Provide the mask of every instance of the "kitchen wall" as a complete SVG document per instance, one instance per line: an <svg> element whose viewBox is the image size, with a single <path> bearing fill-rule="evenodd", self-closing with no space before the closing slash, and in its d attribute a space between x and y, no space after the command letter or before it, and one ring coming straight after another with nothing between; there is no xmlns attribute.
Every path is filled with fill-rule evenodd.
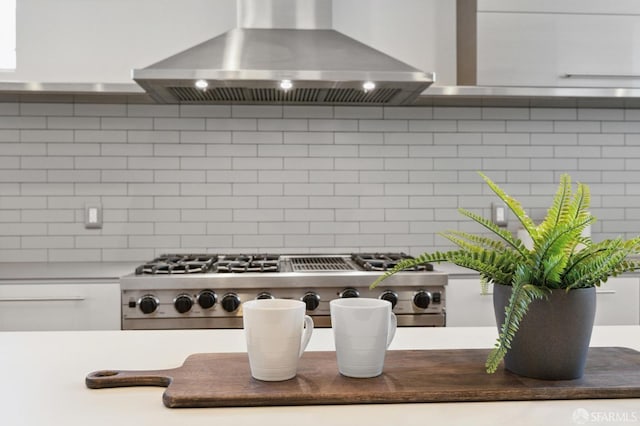
<svg viewBox="0 0 640 426"><path fill-rule="evenodd" d="M90 261L147 260L162 252L252 252L348 252L358 250L402 250L416 255L424 250L449 247L436 233L448 229L478 230L455 209L465 207L488 216L494 198L475 171L482 170L520 200L535 220L543 216L562 172L591 185L593 212L600 220L591 229L595 240L621 235L632 238L640 228L640 109L427 107L191 106L163 105L0 102L0 261ZM103 229L84 229L84 206L99 203L104 209ZM517 229L511 217L510 229Z"/></svg>

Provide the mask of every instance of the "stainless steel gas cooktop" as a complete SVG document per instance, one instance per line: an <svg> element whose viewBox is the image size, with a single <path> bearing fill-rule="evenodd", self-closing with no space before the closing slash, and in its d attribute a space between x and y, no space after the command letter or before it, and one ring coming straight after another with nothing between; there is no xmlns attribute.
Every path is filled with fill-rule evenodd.
<svg viewBox="0 0 640 426"><path fill-rule="evenodd" d="M432 265L426 264L396 274L371 291L368 286L384 271L393 267L399 260L411 257L403 253L356 253L349 255L211 254L166 254L139 266L134 273L121 278L122 312L122 329L238 328L242 328L242 302L257 298L292 298L304 301L307 306L307 314L312 316L317 327L330 327L329 300L342 297L374 297L388 300L392 305L400 326L444 326L446 322L445 310L447 274L434 271Z"/></svg>

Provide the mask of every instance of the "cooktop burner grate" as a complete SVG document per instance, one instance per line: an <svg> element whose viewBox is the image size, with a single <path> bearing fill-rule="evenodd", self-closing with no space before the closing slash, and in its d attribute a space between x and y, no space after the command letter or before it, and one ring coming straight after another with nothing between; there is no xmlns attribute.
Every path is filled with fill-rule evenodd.
<svg viewBox="0 0 640 426"><path fill-rule="evenodd" d="M136 275L149 274L181 274L204 273L209 271L218 259L218 255L196 254L187 254L183 255L171 254L166 254L158 257L152 261L138 267L135 270Z"/></svg>
<svg viewBox="0 0 640 426"><path fill-rule="evenodd" d="M365 270L370 271L384 271L394 268L401 260L408 259L413 259L413 257L404 253L357 253L352 255L352 260ZM433 265L429 264L421 264L408 269L408 271L433 271Z"/></svg>
<svg viewBox="0 0 640 426"><path fill-rule="evenodd" d="M279 272L279 255L260 254L258 255L224 255L222 259L215 264L216 271L219 273L233 273L256 272Z"/></svg>

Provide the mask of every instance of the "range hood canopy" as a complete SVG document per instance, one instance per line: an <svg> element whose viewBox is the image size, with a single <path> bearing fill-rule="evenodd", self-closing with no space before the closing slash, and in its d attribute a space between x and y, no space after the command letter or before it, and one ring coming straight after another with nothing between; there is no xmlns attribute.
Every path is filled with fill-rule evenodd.
<svg viewBox="0 0 640 426"><path fill-rule="evenodd" d="M410 105L434 80L434 74L423 72L332 29L320 28L330 22L331 0L304 1L306 9L311 3L311 12L305 17L310 28L300 28L300 6L296 0L243 0L238 3L238 21L241 26L230 31L142 69L133 70L133 78L156 102L200 104L235 103L260 104L268 103L338 105ZM278 26L289 26L294 28L274 28L276 16Z"/></svg>

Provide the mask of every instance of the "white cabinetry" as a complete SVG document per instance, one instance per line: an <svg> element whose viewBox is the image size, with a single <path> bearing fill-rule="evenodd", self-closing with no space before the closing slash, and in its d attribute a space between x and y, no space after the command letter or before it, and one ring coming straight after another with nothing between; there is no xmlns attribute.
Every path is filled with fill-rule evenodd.
<svg viewBox="0 0 640 426"><path fill-rule="evenodd" d="M496 86L604 87L640 87L640 2L605 2L564 0L555 2L528 2L480 1L478 5L477 42L477 85Z"/></svg>
<svg viewBox="0 0 640 426"><path fill-rule="evenodd" d="M5 331L60 330L95 330L108 329L115 330L120 329L120 292L118 282L101 280L95 281L85 280L60 282L56 281L30 281L18 282L10 281L0 284L0 330Z"/></svg>
<svg viewBox="0 0 640 426"><path fill-rule="evenodd" d="M450 279L447 288L447 326L496 326L493 309L492 288L489 288L488 294L482 294L479 279ZM597 290L597 303L595 325L640 325L640 279L635 277L619 277L610 279Z"/></svg>
<svg viewBox="0 0 640 426"><path fill-rule="evenodd" d="M640 279L632 277L618 277L616 278L611 278L605 283L601 287L597 288L597 295L596 316L595 321L596 325L636 325L640 324Z"/></svg>
<svg viewBox="0 0 640 426"><path fill-rule="evenodd" d="M450 279L447 286L446 302L447 314L447 326L459 326L463 327L474 326L496 326L493 307L492 286L489 287L487 294L483 294L482 291L479 278L473 279Z"/></svg>

